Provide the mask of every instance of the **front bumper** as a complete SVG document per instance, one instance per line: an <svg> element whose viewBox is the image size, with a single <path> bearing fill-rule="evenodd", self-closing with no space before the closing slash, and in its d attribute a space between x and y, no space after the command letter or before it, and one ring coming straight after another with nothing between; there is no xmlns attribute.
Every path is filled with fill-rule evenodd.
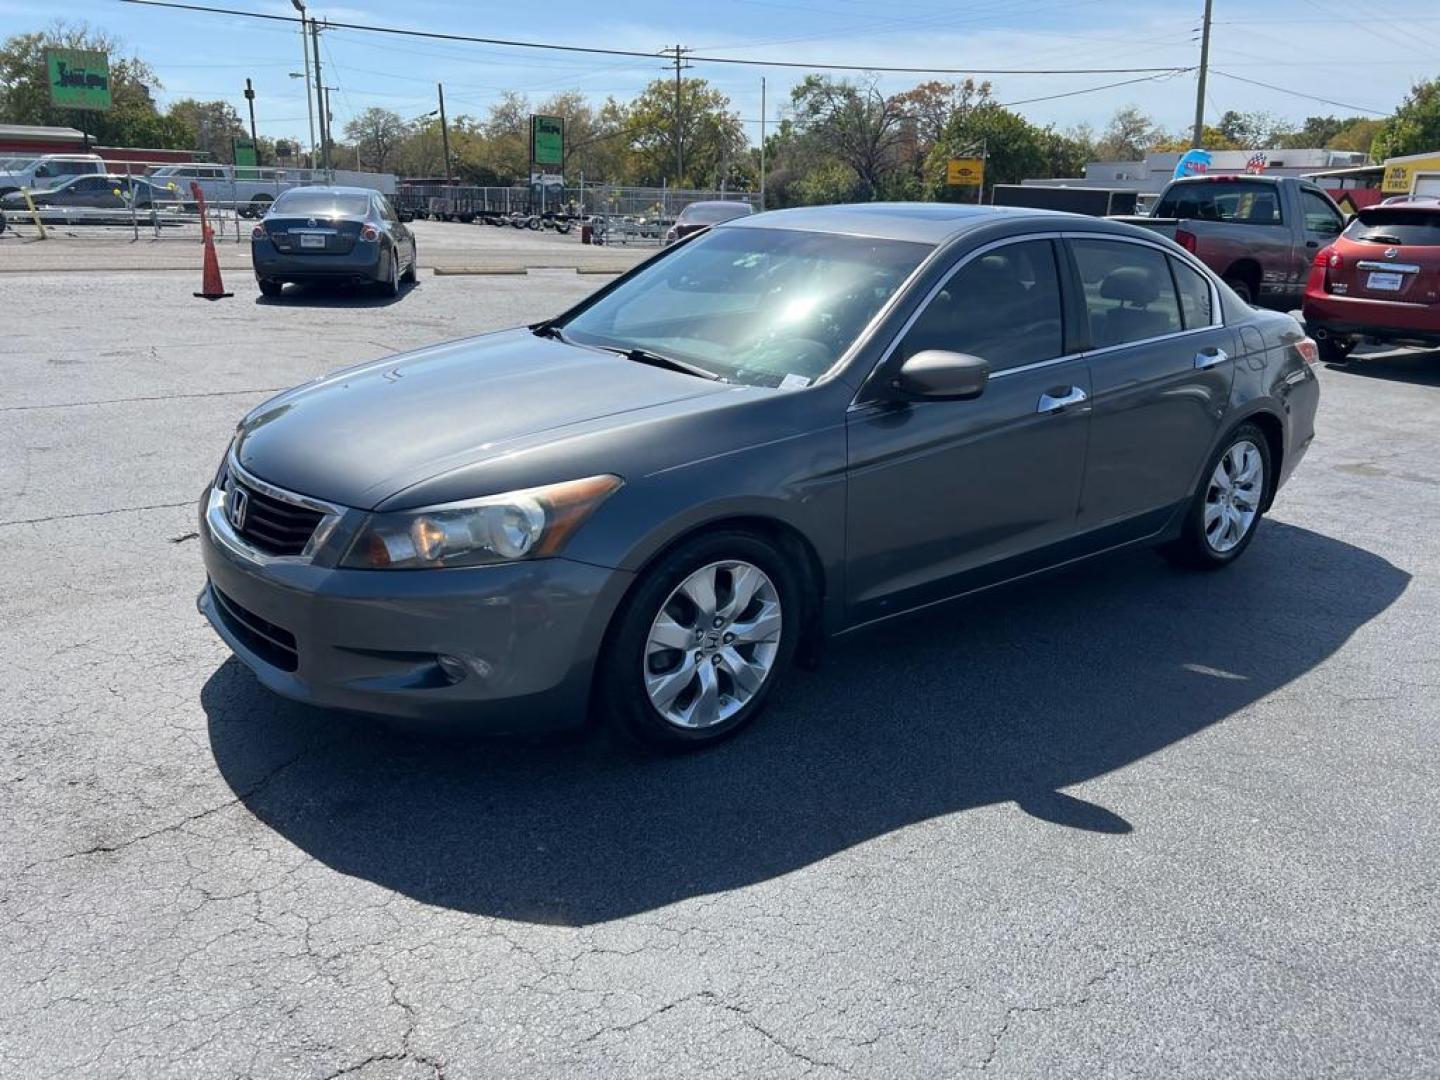
<svg viewBox="0 0 1440 1080"><path fill-rule="evenodd" d="M381 282L388 279L389 262L379 244L357 242L348 254L304 254L297 252L281 252L270 240L252 240L252 261L257 278L287 282L321 281L341 281Z"/></svg>
<svg viewBox="0 0 1440 1080"><path fill-rule="evenodd" d="M247 556L215 514L208 488L200 507L200 541L208 580L196 603L216 631L265 686L286 697L319 706L399 718L449 730L493 732L548 730L579 726L584 721L594 665L610 619L631 578L624 572L557 558L486 567L409 571L340 570L303 559ZM456 659L465 674L457 682L438 662L440 654Z"/></svg>

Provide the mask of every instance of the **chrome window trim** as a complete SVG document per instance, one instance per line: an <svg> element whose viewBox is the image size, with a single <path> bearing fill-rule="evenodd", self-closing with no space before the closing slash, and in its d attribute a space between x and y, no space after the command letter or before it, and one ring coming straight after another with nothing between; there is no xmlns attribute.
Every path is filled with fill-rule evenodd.
<svg viewBox="0 0 1440 1080"><path fill-rule="evenodd" d="M207 525L214 540L234 555L261 566L311 563L317 550L326 542L348 509L340 505L286 490L259 479L240 466L232 449L227 455L224 469L226 480L233 476L260 493L322 514L304 550L298 555L277 556L263 552L247 543L232 527L225 513L225 488L213 483L209 490L205 515Z"/></svg>
<svg viewBox="0 0 1440 1080"><path fill-rule="evenodd" d="M1035 240L1097 240L1126 243L1148 248L1180 261L1198 272L1209 286L1211 299L1211 322L1206 325L1130 342L1075 352L995 372L989 376L992 380L1053 366L1076 359L1092 357L1121 349L1150 344L1172 338L1180 338L1224 326L1220 295L1215 276L1205 264L1183 249L1178 250L1147 238L1088 231L1057 231L1026 234L1002 238L983 245L963 257L928 292L917 309L895 334L876 363L861 381L847 411L865 408L870 403L860 401L860 396L877 371L883 367L914 324L954 276L974 259L1003 246ZM892 297L892 304L909 284L908 280ZM866 332L857 338L857 342L865 340L872 329L868 326ZM914 273L919 274L931 260L927 259ZM877 317L877 321L890 307L889 303ZM1057 266L1057 274L1066 274L1065 270Z"/></svg>

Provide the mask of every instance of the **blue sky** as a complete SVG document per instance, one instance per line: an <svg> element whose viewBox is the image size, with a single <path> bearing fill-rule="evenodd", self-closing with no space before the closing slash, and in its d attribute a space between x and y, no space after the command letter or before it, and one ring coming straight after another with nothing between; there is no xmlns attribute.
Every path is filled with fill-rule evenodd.
<svg viewBox="0 0 1440 1080"><path fill-rule="evenodd" d="M310 13L334 19L467 34L649 51L678 42L705 53L774 60L955 68L1146 67L1194 65L1202 1L1117 3L1113 0L888 0L721 0L715 3L552 1L531 5L414 0L403 5L354 0L332 5L312 0ZM1376 110L1391 110L1414 80L1440 75L1440 9L1356 23L1347 15L1357 7L1334 0L1276 0L1262 5L1216 0L1212 64L1220 71ZM366 106L381 105L410 118L434 109L434 83L445 82L448 113L481 116L502 90L518 89L537 101L560 90L577 89L596 99L628 96L664 72L664 61L570 55L332 30L324 35L323 61L337 127ZM270 136L305 139L306 111L301 80L287 77L301 64L299 28L271 22L133 6L113 0L69 0L65 17L114 33L153 65L164 83L161 102L183 96L229 99L244 114L243 80L254 80L259 130ZM1118 106L1136 103L1170 131L1188 128L1194 107L1194 76L1187 75L1017 107L1036 123L1103 125ZM773 122L801 71L700 64L694 69L730 95L754 139L758 132L761 75L769 79L769 116ZM1216 75L1212 76L1206 116L1213 120L1225 109L1265 110L1287 118L1350 111ZM1014 102L1115 82L1126 75L992 76L997 99ZM55 19L56 5L0 0L0 36L40 28ZM219 6L293 15L289 0L212 0ZM924 76L884 76L886 90L902 90Z"/></svg>

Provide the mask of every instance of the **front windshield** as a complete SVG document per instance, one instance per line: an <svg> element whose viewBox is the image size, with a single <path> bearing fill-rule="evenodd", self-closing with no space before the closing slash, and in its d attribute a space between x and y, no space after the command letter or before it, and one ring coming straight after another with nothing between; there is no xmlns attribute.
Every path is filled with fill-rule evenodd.
<svg viewBox="0 0 1440 1080"><path fill-rule="evenodd" d="M682 211L678 221L689 224L715 224L748 214L749 207L743 203L729 204L703 203L705 204L691 204Z"/></svg>
<svg viewBox="0 0 1440 1080"><path fill-rule="evenodd" d="M627 281L562 325L565 335L578 343L625 350L641 349L702 368L732 382L775 387L789 375L810 382L827 372L932 248L927 244L770 228L722 228L691 241Z"/></svg>
<svg viewBox="0 0 1440 1080"><path fill-rule="evenodd" d="M0 158L0 172L21 172L26 170L36 162L37 158L15 157Z"/></svg>

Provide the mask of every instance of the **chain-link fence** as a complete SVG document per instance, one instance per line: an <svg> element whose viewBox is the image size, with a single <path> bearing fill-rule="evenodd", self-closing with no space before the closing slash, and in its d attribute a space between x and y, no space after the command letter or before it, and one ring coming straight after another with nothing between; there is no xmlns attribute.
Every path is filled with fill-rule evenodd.
<svg viewBox="0 0 1440 1080"><path fill-rule="evenodd" d="M0 186L1 237L100 240L174 239L201 242L198 188L217 241L249 241L249 220L260 218L282 192L297 187L330 184L370 187L391 193L395 179L385 174L263 167L231 166L207 163L162 164L140 161L93 162L78 160L56 165L75 172L33 176L29 185L9 190Z"/></svg>
<svg viewBox="0 0 1440 1080"><path fill-rule="evenodd" d="M430 219L535 229L552 228L563 233L578 224L589 224L595 237L609 243L659 243L678 215L691 203L702 201L735 201L755 207L757 197L747 192L692 190L598 184L491 187L450 184L436 181L401 181L393 199L404 214Z"/></svg>

